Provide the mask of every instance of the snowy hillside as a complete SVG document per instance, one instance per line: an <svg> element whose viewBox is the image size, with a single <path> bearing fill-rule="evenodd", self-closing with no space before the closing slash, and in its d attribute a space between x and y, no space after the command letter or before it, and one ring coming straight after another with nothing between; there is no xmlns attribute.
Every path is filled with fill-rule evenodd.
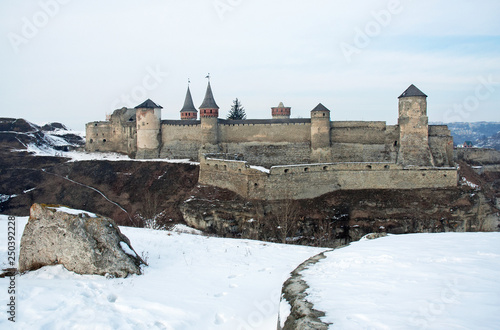
<svg viewBox="0 0 500 330"><path fill-rule="evenodd" d="M0 118L0 139L3 147L13 146L22 147L19 149L34 149L38 151L42 151L53 156L63 151L73 150L84 146L85 142L83 132L76 132L70 130L60 123L51 123L40 126L32 123L23 119L7 118Z"/></svg>
<svg viewBox="0 0 500 330"><path fill-rule="evenodd" d="M45 267L17 278L18 315L16 325L20 329L229 329L275 329L282 283L286 280L290 272L304 260L324 250L310 247L273 244L257 241L226 239L134 228L121 227L122 232L130 239L135 250L146 258L150 266L145 268L145 274L124 279L109 279L99 276L82 276L67 271L60 266ZM12 329L12 325L6 318L7 279L0 279L1 305L0 329ZM5 269L7 258L7 246L3 243L0 247L0 266ZM7 237L7 216L0 215L0 237ZM28 218L18 218L18 241Z"/></svg>
<svg viewBox="0 0 500 330"><path fill-rule="evenodd" d="M215 238L171 232L122 227L122 231L129 237L135 250L146 258L151 266L145 268L145 274L124 279L108 279L98 276L82 276L67 271L60 266L47 267L17 277L17 328L25 329L276 329L281 286L293 269L304 260L324 250L301 246L273 244L256 241ZM500 304L500 233L445 233L403 235L353 243L348 247L327 253L328 257L303 273L311 287L308 292L316 308L328 312L325 320L335 323L338 329L422 329L491 329L500 323L498 311ZM1 307L0 329L13 328L5 314L8 279L0 279ZM0 236L7 237L7 215L0 217ZM5 268L7 252L6 243L0 246L1 267ZM17 218L18 242L27 218Z"/></svg>
<svg viewBox="0 0 500 330"><path fill-rule="evenodd" d="M356 242L345 248L326 253L327 258L322 260L302 273L309 285L308 300L314 303L315 308L326 312L326 316L321 320L334 324L336 329L498 329L500 324L500 233L460 233L414 234L400 235Z"/></svg>

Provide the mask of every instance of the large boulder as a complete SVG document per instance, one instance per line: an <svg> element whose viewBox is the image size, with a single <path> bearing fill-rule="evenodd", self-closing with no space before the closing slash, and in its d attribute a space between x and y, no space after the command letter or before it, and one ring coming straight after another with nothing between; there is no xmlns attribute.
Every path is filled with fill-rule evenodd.
<svg viewBox="0 0 500 330"><path fill-rule="evenodd" d="M66 269L81 274L111 275L117 277L125 277L131 274L141 275L141 265L145 263L132 248L130 241L126 236L122 234L112 219L87 212L56 205L32 204L29 220L24 230L21 240L19 264L19 271L23 272L40 268L47 265L62 264Z"/></svg>

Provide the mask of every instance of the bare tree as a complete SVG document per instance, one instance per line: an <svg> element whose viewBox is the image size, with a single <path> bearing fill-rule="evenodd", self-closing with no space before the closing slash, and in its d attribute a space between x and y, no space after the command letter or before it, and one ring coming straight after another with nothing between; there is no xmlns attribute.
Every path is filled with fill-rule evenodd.
<svg viewBox="0 0 500 330"><path fill-rule="evenodd" d="M288 242L287 238L293 238L297 231L299 227L299 220L298 211L299 209L297 204L298 202L290 198L285 199L277 202L273 205L272 212L271 223L277 238L281 243L286 243Z"/></svg>

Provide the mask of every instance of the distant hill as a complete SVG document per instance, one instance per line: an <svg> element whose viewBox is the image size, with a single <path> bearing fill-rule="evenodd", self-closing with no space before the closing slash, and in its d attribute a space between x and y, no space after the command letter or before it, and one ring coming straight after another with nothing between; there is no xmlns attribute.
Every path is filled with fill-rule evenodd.
<svg viewBox="0 0 500 330"><path fill-rule="evenodd" d="M493 148L499 150L500 150L500 122L474 122L470 123L466 122L456 122L452 123L445 123L450 130L454 140L454 145L462 145L466 141L471 141L475 147ZM444 124L442 123L430 123L433 124Z"/></svg>
<svg viewBox="0 0 500 330"><path fill-rule="evenodd" d="M39 149L44 149L58 151L65 151L77 149L83 147L85 143L84 138L76 132L71 131L60 123L50 123L43 126L39 126L23 119L9 118L0 118L0 142L3 147L8 147L14 149L25 149L29 146L35 147Z"/></svg>

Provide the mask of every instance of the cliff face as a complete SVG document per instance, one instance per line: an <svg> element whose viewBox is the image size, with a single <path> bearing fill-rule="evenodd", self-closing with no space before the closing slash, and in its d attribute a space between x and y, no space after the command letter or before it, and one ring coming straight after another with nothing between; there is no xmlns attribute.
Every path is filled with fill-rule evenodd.
<svg viewBox="0 0 500 330"><path fill-rule="evenodd" d="M284 242L292 240L299 243L334 247L354 241L369 233L376 232L385 232L394 234L432 232L494 231L499 230L500 220L499 213L485 193L467 186L450 189L385 190L338 191L315 199L295 201L288 200L272 202L262 201L247 201L233 196L227 191L223 194L214 194L212 188L196 188L189 200L181 204L181 210L188 225L223 236L270 240Z"/></svg>

